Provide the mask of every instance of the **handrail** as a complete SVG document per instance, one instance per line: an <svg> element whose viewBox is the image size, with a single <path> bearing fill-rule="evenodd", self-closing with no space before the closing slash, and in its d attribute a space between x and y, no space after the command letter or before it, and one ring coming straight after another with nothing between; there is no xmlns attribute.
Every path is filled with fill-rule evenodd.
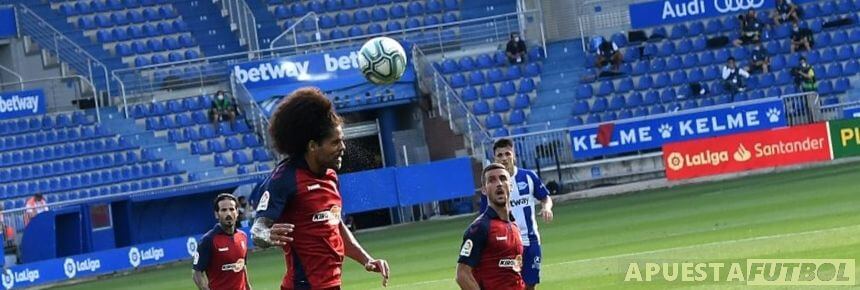
<svg viewBox="0 0 860 290"><path fill-rule="evenodd" d="M99 109L100 109L100 105L98 99L98 93L97 89L93 83L87 78L77 74L73 74L73 75L52 77L48 77L42 78L32 79L20 82L2 83L0 86L1 87L17 83L22 84L22 90L24 83L28 83L40 81L53 80L61 80L69 78L75 78L79 79L83 81L90 86L93 91L95 101L97 122L100 123L101 121Z"/></svg>
<svg viewBox="0 0 860 290"><path fill-rule="evenodd" d="M280 34L274 39L270 43L269 50L274 50L274 44L279 40L285 36L289 31L295 33L295 27L300 24L304 22L305 19L309 17L314 17L315 24L316 28L318 34L319 32L319 16L313 11L306 14L300 18L294 23Z"/></svg>
<svg viewBox="0 0 860 290"><path fill-rule="evenodd" d="M123 109L125 117L125 118L129 118L129 113L126 95L126 92L124 82L115 74L115 70L111 72L111 77L117 81L119 86L123 104Z"/></svg>
<svg viewBox="0 0 860 290"><path fill-rule="evenodd" d="M11 74L17 78L18 78L19 82L20 90L24 90L24 88L23 79L21 75L11 70L4 66L0 65L0 69L1 69Z"/></svg>
<svg viewBox="0 0 860 290"><path fill-rule="evenodd" d="M60 32L49 23L31 9L24 4L19 2L19 8L23 11L32 16L43 24L55 33L54 37L61 36L59 37L65 38L68 43L79 52L88 57L87 62L94 63L98 64L102 69L104 73L106 89L110 96L110 81L107 66L96 58L94 57L76 43L72 41L62 33ZM56 49L57 57L59 58L61 54L58 47L54 49ZM21 18L16 17L17 21ZM90 78L94 77L91 74ZM19 23L19 29L21 26ZM97 94L95 97L98 98ZM92 80L90 83L92 84Z"/></svg>

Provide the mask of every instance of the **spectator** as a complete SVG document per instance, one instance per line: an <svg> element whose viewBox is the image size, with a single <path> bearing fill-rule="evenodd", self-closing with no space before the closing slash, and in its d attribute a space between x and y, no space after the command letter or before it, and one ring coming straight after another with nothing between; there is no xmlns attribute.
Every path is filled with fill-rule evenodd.
<svg viewBox="0 0 860 290"><path fill-rule="evenodd" d="M25 226L29 224L30 220L37 215L48 210L47 204L44 196L40 193L36 193L26 201L26 207L24 215L24 222Z"/></svg>
<svg viewBox="0 0 860 290"><path fill-rule="evenodd" d="M623 56L615 42L608 40L604 38L600 43L597 48L597 52L596 65L599 74L600 69L608 63L606 62L612 62L612 70L617 73L623 60Z"/></svg>
<svg viewBox="0 0 860 290"><path fill-rule="evenodd" d="M237 114L238 114L236 106L232 99L225 96L226 94L223 90L219 90L216 94L210 109L210 119L212 123L216 123L221 121L228 120L232 123L234 121Z"/></svg>
<svg viewBox="0 0 860 290"><path fill-rule="evenodd" d="M515 33L511 33L510 38L506 45L506 54L508 59L511 64L519 64L525 62L526 54L526 45L517 32L513 32Z"/></svg>
<svg viewBox="0 0 860 290"><path fill-rule="evenodd" d="M815 73L813 67L809 65L805 57L800 57L800 66L791 70L795 80L795 83L799 88L802 92L812 92L817 91L817 85L815 77Z"/></svg>
<svg viewBox="0 0 860 290"><path fill-rule="evenodd" d="M748 72L738 67L733 57L729 57L727 61L727 65L722 68L722 74L723 84L727 92L733 95L739 92L743 92L745 89L745 80L750 76Z"/></svg>
<svg viewBox="0 0 860 290"><path fill-rule="evenodd" d="M763 47L761 43L757 43L754 49L751 54L752 61L749 66L748 70L750 73L754 73L761 72L765 74L769 72L770 58L767 51Z"/></svg>
<svg viewBox="0 0 860 290"><path fill-rule="evenodd" d="M799 18L800 12L798 6L794 5L790 0L776 0L775 9L771 16L775 24L778 25L790 19L795 25L799 22Z"/></svg>
<svg viewBox="0 0 860 290"><path fill-rule="evenodd" d="M791 46L791 52L793 53L799 50L804 51L810 51L814 45L813 33L810 29L806 28L800 28L797 23L794 23L791 38L792 45Z"/></svg>
<svg viewBox="0 0 860 290"><path fill-rule="evenodd" d="M763 27L762 23L758 21L756 12L752 8L746 13L748 14L738 16L739 21L741 25L741 34L739 38L734 41L734 45L739 47L746 44L759 43L761 40L761 36Z"/></svg>

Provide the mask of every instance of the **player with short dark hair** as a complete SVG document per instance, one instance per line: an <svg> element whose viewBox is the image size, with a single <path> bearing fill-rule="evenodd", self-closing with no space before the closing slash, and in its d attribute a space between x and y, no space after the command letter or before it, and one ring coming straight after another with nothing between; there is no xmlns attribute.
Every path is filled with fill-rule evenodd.
<svg viewBox="0 0 860 290"><path fill-rule="evenodd" d="M279 163L259 190L263 191L257 204L257 217L252 228L252 237L256 245L263 248L279 245L284 250L287 269L280 289L340 289L341 279L343 259L347 256L363 265L367 271L380 272L383 278L383 286L387 285L389 267L386 261L372 258L362 247L341 220L342 202L336 170L340 168L345 148L341 119L336 113L330 100L317 88L302 88L291 93L277 108L273 114L269 129L276 151L289 156Z"/></svg>
<svg viewBox="0 0 860 290"><path fill-rule="evenodd" d="M193 280L198 288L202 290L217 290L221 289L230 290L250 290L251 286L246 272L247 250L247 237L245 233L235 228L238 221L238 200L230 193L221 193L213 201L214 214L219 223L204 235L193 258Z"/></svg>
<svg viewBox="0 0 860 290"><path fill-rule="evenodd" d="M493 163L484 168L482 174L482 193L488 197L489 206L469 227L465 232L461 246L456 273L456 280L461 289L473 290L484 289L525 289L525 283L521 275L523 248L519 230L509 211L511 177L504 165Z"/></svg>

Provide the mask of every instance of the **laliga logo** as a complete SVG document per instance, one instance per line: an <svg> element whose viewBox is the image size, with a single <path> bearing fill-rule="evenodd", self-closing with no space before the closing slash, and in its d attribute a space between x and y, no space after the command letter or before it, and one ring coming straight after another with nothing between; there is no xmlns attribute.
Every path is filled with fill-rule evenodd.
<svg viewBox="0 0 860 290"><path fill-rule="evenodd" d="M677 152L672 152L667 159L667 165L671 170L676 171L681 170L684 166L684 162L682 154L681 154Z"/></svg>
<svg viewBox="0 0 860 290"><path fill-rule="evenodd" d="M714 0L714 5L716 10L721 13L733 12L737 12L743 10L747 10L755 8L761 8L764 4L765 0Z"/></svg>
<svg viewBox="0 0 860 290"><path fill-rule="evenodd" d="M11 269L6 269L6 270L2 275L2 284L5 289L11 289L14 285L14 275Z"/></svg>
<svg viewBox="0 0 860 290"><path fill-rule="evenodd" d="M135 247L131 247L128 255L130 264L135 268L139 266L141 262L141 256L138 248Z"/></svg>
<svg viewBox="0 0 860 290"><path fill-rule="evenodd" d="M188 254L193 257L196 255L197 251L197 242L195 238L193 237L189 237L186 244Z"/></svg>
<svg viewBox="0 0 860 290"><path fill-rule="evenodd" d="M64 271L65 275L69 278L71 278L75 277L76 273L76 268L74 260L70 258L66 258L64 262Z"/></svg>

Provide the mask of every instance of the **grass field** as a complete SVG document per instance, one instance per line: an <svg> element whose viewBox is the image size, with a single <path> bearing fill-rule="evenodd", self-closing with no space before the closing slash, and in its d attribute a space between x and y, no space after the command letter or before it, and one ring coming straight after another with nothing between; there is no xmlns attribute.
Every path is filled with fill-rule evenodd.
<svg viewBox="0 0 860 290"><path fill-rule="evenodd" d="M554 224L541 224L544 252L541 289L680 289L745 288L744 283L623 282L629 262L695 261L700 262L740 261L749 258L860 258L860 164L856 163L712 183L679 187L556 205ZM456 289L453 277L462 233L471 218L426 222L358 235L364 246L377 257L389 259L392 269L390 289ZM194 289L189 262L182 265L70 286L61 289ZM258 290L277 289L285 268L280 250L269 250L251 255L248 265L253 286ZM379 275L364 272L357 263L349 262L344 269L344 289L379 289L381 285Z"/></svg>

